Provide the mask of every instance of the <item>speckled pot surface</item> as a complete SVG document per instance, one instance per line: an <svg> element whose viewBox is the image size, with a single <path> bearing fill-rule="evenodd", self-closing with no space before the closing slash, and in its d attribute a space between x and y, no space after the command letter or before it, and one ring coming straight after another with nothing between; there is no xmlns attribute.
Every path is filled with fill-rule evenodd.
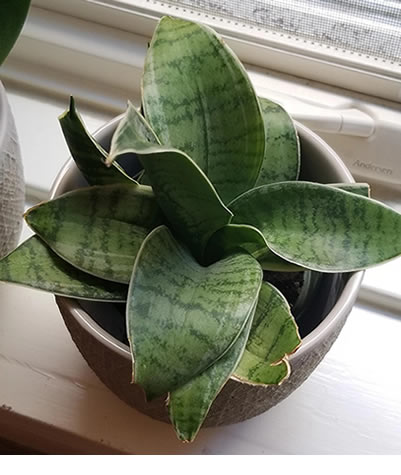
<svg viewBox="0 0 401 475"><path fill-rule="evenodd" d="M323 299L331 302L314 325L307 323L306 328L315 328L304 336L301 348L294 354L290 356L291 376L279 386L260 387L249 385L230 379L215 400L205 422L205 426L214 426L238 422L248 419L264 412L284 399L305 381L327 353L339 334L356 299L363 273L359 272L345 276L333 277L323 294ZM147 404L141 387L131 384L131 359L128 346L124 342L125 320L112 304L87 303L57 296L56 301L73 340L89 365L103 382L107 386L124 401L142 412L158 420L168 421L164 397ZM297 124L303 158L301 173L301 178L324 183L353 182L352 177L338 156L317 136L304 126ZM60 173L54 184L53 197L85 184L71 159ZM104 147L108 147L111 135L118 122L117 118L98 131L97 138Z"/></svg>
<svg viewBox="0 0 401 475"><path fill-rule="evenodd" d="M2 83L0 81L0 257L2 257L10 252L17 244L20 235L22 224L22 217L24 206L24 184L23 171L20 150L15 126L13 118Z"/></svg>

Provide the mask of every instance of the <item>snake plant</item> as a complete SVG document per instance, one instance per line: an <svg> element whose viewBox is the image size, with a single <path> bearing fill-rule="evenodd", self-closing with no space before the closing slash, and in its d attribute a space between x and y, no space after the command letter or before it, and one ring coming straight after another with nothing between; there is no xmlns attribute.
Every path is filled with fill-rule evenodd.
<svg viewBox="0 0 401 475"><path fill-rule="evenodd" d="M279 290L268 281L269 271L293 272L308 269L327 273L351 272L381 263L401 254L401 215L367 196L367 185L331 185L299 181L300 153L296 130L290 117L280 106L257 96L241 63L215 32L206 26L165 16L159 23L149 47L144 67L141 112L130 103L112 138L110 149L106 152L86 130L72 98L68 109L59 120L74 161L90 186L75 190L31 208L24 217L36 234L0 262L0 279L31 286L69 297L126 303L127 332L133 359L132 381L142 386L148 400L165 395L169 415L179 439L192 441L202 424L215 397L230 377L250 385L280 384L290 373L288 358L302 343L289 305ZM143 166L134 178L124 170L120 157L128 153Z"/></svg>

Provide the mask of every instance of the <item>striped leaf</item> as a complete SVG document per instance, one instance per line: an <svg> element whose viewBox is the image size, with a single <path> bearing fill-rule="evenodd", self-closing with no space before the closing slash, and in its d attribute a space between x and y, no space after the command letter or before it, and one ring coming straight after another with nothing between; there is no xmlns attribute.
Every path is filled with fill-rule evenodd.
<svg viewBox="0 0 401 475"><path fill-rule="evenodd" d="M76 269L52 252L38 236L32 236L11 253L0 261L0 280L46 291L62 296L90 300L121 302L126 302L128 286L99 279Z"/></svg>
<svg viewBox="0 0 401 475"><path fill-rule="evenodd" d="M284 296L272 285L264 282L259 295L259 299L245 350L239 364L234 373L234 378L253 384L267 385L280 383L290 375L290 369L287 356L295 351L302 344L295 320L291 314L290 308Z"/></svg>
<svg viewBox="0 0 401 475"><path fill-rule="evenodd" d="M232 214L223 204L209 180L196 164L185 154L177 150L165 148L156 144L149 142L148 137L152 132L149 126L135 108L129 103L126 115L121 121L113 137L110 152L107 163L112 163L119 155L130 152L137 154L141 161L150 180L159 205L174 230L189 247L197 258L202 261L205 248L209 237L218 229L230 221Z"/></svg>
<svg viewBox="0 0 401 475"><path fill-rule="evenodd" d="M162 223L162 216L150 187L132 184L126 185L108 185L83 188L65 194L55 199L31 208L25 215L27 223L49 246L56 253L75 267L100 278L128 284L130 280L136 255L144 239L151 229Z"/></svg>
<svg viewBox="0 0 401 475"><path fill-rule="evenodd" d="M297 272L305 270L302 266L296 264L288 261L279 256L273 252L267 247L263 252L261 252L254 256L257 259L263 270L267 271L280 272Z"/></svg>
<svg viewBox="0 0 401 475"><path fill-rule="evenodd" d="M144 388L146 395L150 399L175 390L203 371L224 355L235 342L243 329L257 301L262 279L262 271L257 261L248 255L234 255L208 267L202 267L193 258L173 237L167 227L161 226L148 235L138 255L129 289L127 308L127 318L128 336L134 361L133 380Z"/></svg>
<svg viewBox="0 0 401 475"><path fill-rule="evenodd" d="M326 272L347 272L363 269L384 262L401 254L401 215L388 207L374 200L330 186L305 182L285 182L263 186L249 191L230 204L230 208L234 213L233 222L248 224L256 227L262 232L271 250L284 259L309 269Z"/></svg>
<svg viewBox="0 0 401 475"><path fill-rule="evenodd" d="M171 393L168 400L168 406L169 416L179 439L190 443L196 436L202 424L205 419L214 400L231 375L238 364L244 351L253 319L254 310L248 320L247 324L234 344L225 354L210 367L181 387Z"/></svg>
<svg viewBox="0 0 401 475"><path fill-rule="evenodd" d="M181 150L190 156L207 175L225 203L254 186L262 163L264 152L264 127L259 104L246 72L236 56L212 30L206 26L170 17L164 17L158 24L146 56L143 79L143 104L145 116L163 145Z"/></svg>
<svg viewBox="0 0 401 475"><path fill-rule="evenodd" d="M59 120L63 133L71 154L77 166L87 181L91 185L102 185L122 183L131 183L135 181L129 177L116 161L111 168L107 168L104 163L107 156L107 153L95 140L87 130L75 106L75 100L71 96L69 109L64 112L59 118Z"/></svg>
<svg viewBox="0 0 401 475"><path fill-rule="evenodd" d="M240 252L247 252L254 255L266 249L267 245L262 233L255 228L248 225L228 224L217 230L209 240L206 252L208 262L214 262L233 253Z"/></svg>
<svg viewBox="0 0 401 475"><path fill-rule="evenodd" d="M300 267L281 258L272 252L268 247L263 235L259 230L252 226L235 224L228 224L216 231L210 239L206 251L206 262L214 262L235 252L247 252L257 259L261 265L263 270L290 272L302 270Z"/></svg>
<svg viewBox="0 0 401 475"><path fill-rule="evenodd" d="M299 141L294 123L290 116L280 105L263 98L259 98L264 122L265 132L265 147L264 158L260 172L255 186L259 186L282 181L297 180L300 168L300 150Z"/></svg>
<svg viewBox="0 0 401 475"><path fill-rule="evenodd" d="M367 197L369 198L370 196L370 188L369 184L365 183L336 183L334 184L330 184L330 186L332 186L348 192Z"/></svg>

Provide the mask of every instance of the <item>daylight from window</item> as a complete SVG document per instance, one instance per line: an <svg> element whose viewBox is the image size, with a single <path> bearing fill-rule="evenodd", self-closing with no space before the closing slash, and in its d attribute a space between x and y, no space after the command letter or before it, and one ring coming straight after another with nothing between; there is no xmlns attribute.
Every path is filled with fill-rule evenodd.
<svg viewBox="0 0 401 475"><path fill-rule="evenodd" d="M304 39L310 40L327 46L354 51L358 54L371 56L401 63L401 1L353 0L241 0L170 0L166 3L196 10L232 21L252 26L255 30L270 30Z"/></svg>

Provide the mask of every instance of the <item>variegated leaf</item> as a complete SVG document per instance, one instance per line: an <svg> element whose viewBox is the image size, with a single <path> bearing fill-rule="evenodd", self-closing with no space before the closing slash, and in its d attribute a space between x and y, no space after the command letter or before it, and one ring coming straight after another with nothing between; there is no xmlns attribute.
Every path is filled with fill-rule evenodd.
<svg viewBox="0 0 401 475"><path fill-rule="evenodd" d="M249 316L257 301L262 279L262 271L257 261L247 254L236 254L207 267L200 266L188 252L173 237L167 227L161 226L148 235L138 255L129 289L127 312L128 335L133 357L133 380L142 386L150 399L175 390L206 369L225 354L233 345L248 321Z"/></svg>
<svg viewBox="0 0 401 475"><path fill-rule="evenodd" d="M302 270L302 268L281 258L272 252L268 247L263 235L259 230L252 226L239 224L228 224L215 232L209 240L206 252L206 262L214 262L235 252L247 252L257 259L261 265L263 270L290 272Z"/></svg>
<svg viewBox="0 0 401 475"><path fill-rule="evenodd" d="M247 383L267 385L280 383L290 375L290 369L287 357L299 347L301 340L295 320L291 314L290 308L284 296L271 284L264 282L261 289L257 306L245 351L234 373L234 377Z"/></svg>
<svg viewBox="0 0 401 475"><path fill-rule="evenodd" d="M256 182L255 186L259 186L271 183L298 179L300 168L300 147L296 129L293 121L286 111L279 105L265 98L259 98L265 130L265 147L264 158L260 172Z"/></svg>
<svg viewBox="0 0 401 475"><path fill-rule="evenodd" d="M240 252L247 252L254 255L264 251L267 247L266 242L262 234L255 228L249 225L235 224L228 224L217 230L209 240L208 245L206 250L207 262L214 262L233 253Z"/></svg>
<svg viewBox="0 0 401 475"><path fill-rule="evenodd" d="M33 236L23 243L15 250L0 261L0 281L14 283L50 292L57 295L89 300L126 302L128 286L100 279L80 271L60 258L37 236Z"/></svg>
<svg viewBox="0 0 401 475"><path fill-rule="evenodd" d="M264 125L258 101L246 72L237 57L211 29L206 26L170 17L163 17L157 27L146 56L143 80L143 104L145 116L163 145L181 150L190 156L206 174L225 203L254 186L259 173L264 153Z"/></svg>
<svg viewBox="0 0 401 475"><path fill-rule="evenodd" d="M326 272L348 272L366 268L384 262L401 254L401 215L387 206L374 200L327 185L305 182L284 182L276 184L266 185L247 192L230 204L230 208L234 213L233 222L255 226L262 232L271 250L284 259L309 269Z"/></svg>
<svg viewBox="0 0 401 475"><path fill-rule="evenodd" d="M151 188L131 183L127 185L106 185L83 188L67 193L53 200L38 205L27 211L25 218L30 227L61 257L77 268L103 279L129 284L136 255L144 239L153 228L161 224L163 218Z"/></svg>
<svg viewBox="0 0 401 475"><path fill-rule="evenodd" d="M75 106L75 100L71 96L69 109L64 112L59 118L59 120L63 133L71 154L77 166L87 181L91 185L103 185L121 183L135 183L135 180L131 179L117 162L114 163L112 168L107 168L104 163L108 153L101 147L87 130Z"/></svg>
<svg viewBox="0 0 401 475"><path fill-rule="evenodd" d="M231 221L232 214L223 204L209 180L196 164L185 154L177 150L169 149L153 143L148 140L148 136L152 134L150 127L136 109L129 103L126 115L121 121L113 137L110 152L107 163L112 163L119 155L130 152L137 154L143 165L154 192L159 205L174 230L189 247L197 258L202 261L209 237L218 229Z"/></svg>
<svg viewBox="0 0 401 475"><path fill-rule="evenodd" d="M347 192L348 192L367 197L370 197L370 188L369 184L365 183L335 183L329 185Z"/></svg>
<svg viewBox="0 0 401 475"><path fill-rule="evenodd" d="M232 347L218 360L211 366L188 382L171 393L169 396L168 404L169 416L179 439L190 443L196 436L202 424L205 419L214 400L220 391L232 374L243 354L253 319L255 307L250 315L247 323L240 335Z"/></svg>
<svg viewBox="0 0 401 475"><path fill-rule="evenodd" d="M257 258L257 259L263 270L267 271L278 272L297 272L305 270L302 266L296 264L288 261L273 252L267 247L263 252L259 252L258 254L253 257Z"/></svg>

